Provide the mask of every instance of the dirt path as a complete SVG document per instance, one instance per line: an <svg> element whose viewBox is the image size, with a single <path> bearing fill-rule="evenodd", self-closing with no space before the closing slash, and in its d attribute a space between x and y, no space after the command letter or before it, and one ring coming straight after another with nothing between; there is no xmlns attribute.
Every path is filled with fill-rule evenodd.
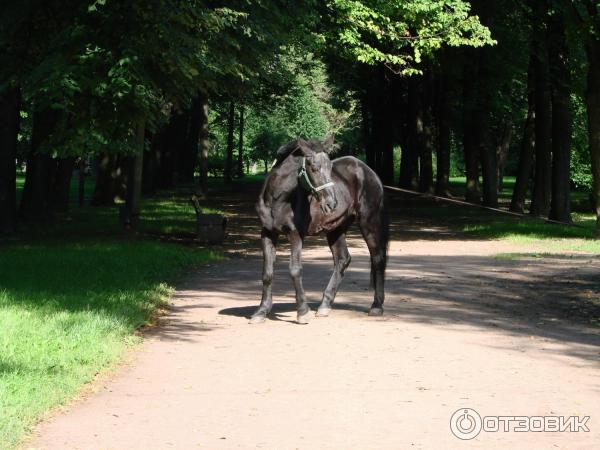
<svg viewBox="0 0 600 450"><path fill-rule="evenodd" d="M395 222L398 227L414 232L410 241L391 243L385 316L378 319L365 315L371 300L366 247L355 237L350 240L353 260L330 318L315 318L307 327L295 324L294 301L287 271L287 254L278 260L274 293L276 305L272 319L261 325L248 325L247 318L259 300L260 259L257 254L238 255L225 262L204 268L187 280L173 298L173 310L118 373L90 396L40 426L27 448L44 449L283 449L515 448L600 448L600 328L589 321L600 316L598 305L600 260L589 256L497 258L493 255L524 250L494 241L464 241L415 219L403 218ZM461 441L450 432L450 417L461 406L474 409L482 416L589 416L587 433L482 432L472 441ZM312 243L305 253L305 287L310 298L317 302L331 272L329 251ZM232 247L256 246L252 219L239 212ZM225 205L233 210L237 207L233 202Z"/></svg>

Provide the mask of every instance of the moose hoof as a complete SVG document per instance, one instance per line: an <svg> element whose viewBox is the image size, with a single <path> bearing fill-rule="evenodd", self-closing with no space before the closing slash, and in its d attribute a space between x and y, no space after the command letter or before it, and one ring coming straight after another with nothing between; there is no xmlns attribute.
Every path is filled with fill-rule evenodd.
<svg viewBox="0 0 600 450"><path fill-rule="evenodd" d="M309 311L301 315L302 314L298 314L297 317L297 323L300 324L308 324L310 320L311 316L311 312L309 309Z"/></svg>
<svg viewBox="0 0 600 450"><path fill-rule="evenodd" d="M256 315L254 315L250 318L249 323L250 324L259 324L265 322L266 318L266 315L260 314Z"/></svg>
<svg viewBox="0 0 600 450"><path fill-rule="evenodd" d="M383 308L374 307L370 309L368 315L376 317L384 315L383 314Z"/></svg>
<svg viewBox="0 0 600 450"><path fill-rule="evenodd" d="M331 308L324 307L320 307L317 311L316 316L319 317L327 317L329 316L331 312Z"/></svg>

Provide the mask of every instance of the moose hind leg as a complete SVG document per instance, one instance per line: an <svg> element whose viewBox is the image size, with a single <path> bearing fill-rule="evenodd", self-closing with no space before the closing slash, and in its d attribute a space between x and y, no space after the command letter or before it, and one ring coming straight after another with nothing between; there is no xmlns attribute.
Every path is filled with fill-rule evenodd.
<svg viewBox="0 0 600 450"><path fill-rule="evenodd" d="M296 293L297 313L297 323L306 324L310 319L310 308L307 301L302 281L302 266L301 255L303 243L302 236L295 230L289 233L289 239L291 246L290 266L289 267L291 276Z"/></svg>
<svg viewBox="0 0 600 450"><path fill-rule="evenodd" d="M385 250L380 243L376 233L367 230L363 232L363 236L367 244L370 253L371 265L371 279L374 290L374 300L370 309L369 314L371 316L380 316L383 314L384 292L385 270L386 263L385 258Z"/></svg>
<svg viewBox="0 0 600 450"><path fill-rule="evenodd" d="M261 323L265 321L267 314L271 311L272 305L272 285L274 274L274 265L276 257L276 250L277 236L263 229L261 237L261 240L263 252L263 266L262 283L263 281L262 296L260 305L250 319L250 323Z"/></svg>
<svg viewBox="0 0 600 450"><path fill-rule="evenodd" d="M323 294L323 298L317 312L317 316L324 317L328 316L331 312L331 308L344 275L344 273L351 261L351 256L349 254L344 232L334 232L327 235L328 242L334 259L334 270L327 286Z"/></svg>

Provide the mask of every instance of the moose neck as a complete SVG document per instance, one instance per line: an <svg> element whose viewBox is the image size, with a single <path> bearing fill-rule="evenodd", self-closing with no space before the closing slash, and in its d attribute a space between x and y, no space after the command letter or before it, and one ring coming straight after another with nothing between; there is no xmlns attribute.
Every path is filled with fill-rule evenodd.
<svg viewBox="0 0 600 450"><path fill-rule="evenodd" d="M287 157L278 167L274 169L271 175L270 192L272 200L276 202L279 201L290 201L290 197L298 189L298 176L297 176L301 163L301 158L297 157Z"/></svg>

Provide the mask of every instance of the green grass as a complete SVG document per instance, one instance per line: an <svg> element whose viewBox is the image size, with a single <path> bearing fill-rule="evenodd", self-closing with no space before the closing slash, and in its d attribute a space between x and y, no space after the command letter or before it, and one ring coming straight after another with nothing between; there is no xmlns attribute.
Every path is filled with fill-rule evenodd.
<svg viewBox="0 0 600 450"><path fill-rule="evenodd" d="M70 213L50 223L22 226L18 235L0 244L0 448L12 448L45 412L77 395L83 384L92 380L96 374L114 365L128 347L139 341L134 332L150 320L157 307L166 300L175 281L191 268L219 258L218 253L191 245L184 246L155 240L153 234L195 232L194 208L177 192L163 192L157 197L144 199L139 234L126 234L119 223L117 207L72 207Z"/></svg>
<svg viewBox="0 0 600 450"><path fill-rule="evenodd" d="M559 252L570 251L586 252L600 254L600 240L595 239L595 215L585 212L573 212L572 217L577 227L547 223L546 221L529 217L517 218L486 213L481 210L474 209L471 213L464 213L465 216L473 217L475 211L487 220L475 220L462 227L462 231L479 238L502 239L520 244L541 246L547 251ZM515 177L504 177L503 190L498 194L501 201L510 201L515 183ZM586 210L588 203L588 192L572 191L571 196L573 204L577 204L578 209ZM453 192L464 192L465 177L452 177L450 181ZM462 208L456 208L456 214L461 214Z"/></svg>
<svg viewBox="0 0 600 450"><path fill-rule="evenodd" d="M195 233L196 227L195 211L189 200L190 194L193 190L193 186L181 186L175 189L161 191L157 196L142 198L139 232L143 234L184 234L191 235ZM30 237L43 237L50 236L64 238L70 236L111 236L123 234L123 227L119 220L119 211L120 205L102 207L78 206L71 204L68 214L53 223L46 223L41 226L37 224L28 224L22 225L22 232ZM87 199L91 198L95 181L88 178L85 185ZM24 175L17 175L17 193L19 198L24 184ZM77 180L72 179L70 198L77 198ZM219 210L201 205L204 213L223 213ZM222 182L218 180L211 180L210 186L220 187ZM260 177L248 177L253 180Z"/></svg>
<svg viewBox="0 0 600 450"><path fill-rule="evenodd" d="M543 247L545 251L579 251L600 254L600 240L596 238L594 229L595 221L591 214L573 214L574 223L580 226L575 227L548 223L541 219L527 218L518 219L508 218L494 220L481 223L463 225L463 230L469 234L481 238L502 239L525 245L537 244Z"/></svg>
<svg viewBox="0 0 600 450"><path fill-rule="evenodd" d="M128 344L137 340L132 333L149 319L156 306L166 299L171 290L170 283L187 268L214 259L216 255L209 251L150 241L102 240L98 242L56 242L12 245L0 251L0 349L0 442L13 446L41 413L76 394L81 385L93 379L94 375L119 358Z"/></svg>

